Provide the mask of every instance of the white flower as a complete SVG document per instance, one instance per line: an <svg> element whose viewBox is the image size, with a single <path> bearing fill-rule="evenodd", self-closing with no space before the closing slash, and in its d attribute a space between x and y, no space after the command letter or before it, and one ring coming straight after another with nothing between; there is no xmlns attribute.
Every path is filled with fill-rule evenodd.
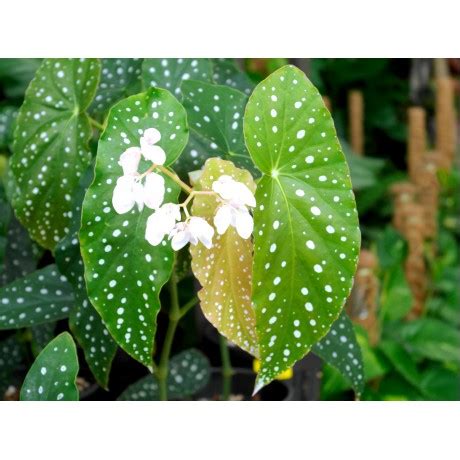
<svg viewBox="0 0 460 460"><path fill-rule="evenodd" d="M134 175L138 174L138 167L140 162L141 156L141 149L137 147L130 147L121 155L118 163L123 169L123 175Z"/></svg>
<svg viewBox="0 0 460 460"><path fill-rule="evenodd" d="M124 175L119 178L113 192L112 203L115 211L119 214L129 213L136 203L140 212L143 209L144 203L144 190L142 185L137 177L133 175Z"/></svg>
<svg viewBox="0 0 460 460"><path fill-rule="evenodd" d="M181 217L179 205L171 203L164 204L154 213L147 219L147 223L145 237L146 239L151 245L156 246L160 244L165 236L170 234L175 226L177 221L179 221Z"/></svg>
<svg viewBox="0 0 460 460"><path fill-rule="evenodd" d="M255 197L250 190L245 184L236 181L231 177L227 175L223 175L216 181L212 185L212 189L224 199L238 206L246 206L255 207L256 205Z"/></svg>
<svg viewBox="0 0 460 460"><path fill-rule="evenodd" d="M252 217L248 210L247 206L254 207L256 204L255 197L246 185L233 179L230 176L224 175L214 182L212 186L213 190L220 195L224 202L218 209L214 218L214 224L219 234L224 234L230 225L234 227L242 239L248 239L252 233L254 225Z"/></svg>
<svg viewBox="0 0 460 460"><path fill-rule="evenodd" d="M210 249L212 246L212 239L214 235L214 230L212 226L208 224L206 220L200 217L193 216L186 222L179 222L174 228L169 235L171 242L172 248L177 251L184 247L188 243L195 245L200 241L206 248Z"/></svg>
<svg viewBox="0 0 460 460"><path fill-rule="evenodd" d="M145 205L151 209L158 209L163 202L165 191L165 181L163 177L156 173L152 172L146 175L143 191L143 198Z"/></svg>
<svg viewBox="0 0 460 460"><path fill-rule="evenodd" d="M146 160L152 161L154 164L163 165L166 159L166 155L164 150L159 146L155 144L161 139L161 135L159 131L155 128L150 128L145 130L143 135L140 140L142 154Z"/></svg>

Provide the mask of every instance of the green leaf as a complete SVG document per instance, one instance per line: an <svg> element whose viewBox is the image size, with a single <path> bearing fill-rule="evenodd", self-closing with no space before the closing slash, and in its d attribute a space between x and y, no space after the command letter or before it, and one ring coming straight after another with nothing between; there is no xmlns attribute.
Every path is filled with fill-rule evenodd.
<svg viewBox="0 0 460 460"><path fill-rule="evenodd" d="M0 395L2 395L9 385L13 374L17 368L21 365L23 358L22 348L17 335L15 334L5 339L0 342Z"/></svg>
<svg viewBox="0 0 460 460"><path fill-rule="evenodd" d="M171 359L170 364L167 382L169 399L182 399L190 396L196 393L206 386L210 377L210 365L208 359L199 351L195 349L190 349L182 352L176 355ZM127 388L120 396L117 400L134 401L152 401L160 399L159 388L158 381L154 375L148 375Z"/></svg>
<svg viewBox="0 0 460 460"><path fill-rule="evenodd" d="M417 356L443 362L450 362L460 365L460 331L456 328L442 321L432 318L422 318L417 320L399 325L393 325L393 334L398 337L400 341L404 342L410 352L416 354Z"/></svg>
<svg viewBox="0 0 460 460"><path fill-rule="evenodd" d="M117 180L123 173L118 163L119 157L128 146L139 145L140 133L147 128L156 127L161 133L159 144L167 154L166 166L175 161L187 143L188 129L185 111L179 102L166 90L151 89L146 92L125 99L111 109L107 126L99 142L94 180L86 194L83 206L82 227L80 234L81 250L85 267L85 275L89 297L116 342L128 353L140 362L148 366L152 366L152 356L157 314L160 308L159 295L161 288L169 278L172 271L174 257L170 244L151 246L145 239L146 220L154 212L146 207L139 213L137 208L124 215L117 214L112 207L112 194ZM178 187L167 177L165 202L177 202ZM139 171L145 171L151 165L142 160Z"/></svg>
<svg viewBox="0 0 460 460"><path fill-rule="evenodd" d="M54 337L56 326L56 322L50 322L31 327L30 331L32 335L32 349L34 356L38 355L43 349Z"/></svg>
<svg viewBox="0 0 460 460"><path fill-rule="evenodd" d="M4 106L0 108L0 151L3 149L8 149L12 143L13 139L13 133L16 119L18 112L18 108L11 106Z"/></svg>
<svg viewBox="0 0 460 460"><path fill-rule="evenodd" d="M142 67L142 79L145 88L154 87L158 87L168 90L178 98L181 98L181 86L182 82L189 79L209 82L212 81L212 69L210 59L186 58L179 58L175 59L171 58L145 58Z"/></svg>
<svg viewBox="0 0 460 460"><path fill-rule="evenodd" d="M38 70L26 93L25 99L18 116L14 142L14 154L11 159L11 170L15 179L17 188L12 203L18 218L28 230L32 238L46 248L53 249L58 241L67 234L71 213L71 198L78 184L80 176L89 164L91 159L88 143L92 133L88 117L85 112L92 100L97 87L100 70L100 65L97 59L80 60L76 59L45 59Z"/></svg>
<svg viewBox="0 0 460 460"><path fill-rule="evenodd" d="M9 223L6 239L5 258L4 268L0 275L0 286L3 286L19 278L27 275L35 270L37 266L37 257L38 247L30 238L26 230L13 215Z"/></svg>
<svg viewBox="0 0 460 460"><path fill-rule="evenodd" d="M0 61L0 79L3 92L7 98L23 98L25 90L32 79L42 60L39 58L2 58Z"/></svg>
<svg viewBox="0 0 460 460"><path fill-rule="evenodd" d="M342 139L340 141L349 166L352 184L355 191L365 189L375 185L378 180L378 174L385 164L384 160L370 157L360 156L354 153L348 143Z"/></svg>
<svg viewBox="0 0 460 460"><path fill-rule="evenodd" d="M68 317L70 311L74 303L74 299L72 289L65 277L58 272L57 267L53 264L32 273L5 286L0 289L0 329L7 329L28 327L51 322Z"/></svg>
<svg viewBox="0 0 460 460"><path fill-rule="evenodd" d="M459 373L440 367L431 367L424 371L419 386L425 395L427 395L430 400L449 401L456 401L460 400L460 378Z"/></svg>
<svg viewBox="0 0 460 460"><path fill-rule="evenodd" d="M190 156L196 160L206 156L206 158L218 156L226 160L230 160L240 167L247 169L252 173L260 174L254 166L249 156L245 145L243 133L243 115L247 100L247 96L236 90L223 86L190 80L183 83L182 88L184 99L184 107L186 108L191 129L194 136L202 147L201 154L194 156L190 149ZM202 167L202 163L196 166Z"/></svg>
<svg viewBox="0 0 460 460"><path fill-rule="evenodd" d="M213 78L216 83L222 85L226 85L238 90L248 95L250 94L255 85L247 75L247 74L238 69L234 59L228 58L218 58L213 60Z"/></svg>
<svg viewBox="0 0 460 460"><path fill-rule="evenodd" d="M360 347L357 341L353 325L343 310L338 320L334 322L328 334L319 342L313 346L312 351L326 362L339 370L343 376L347 378L358 395L362 393L364 386L365 378L364 380L363 362Z"/></svg>
<svg viewBox="0 0 460 460"><path fill-rule="evenodd" d="M419 387L420 377L416 364L411 356L402 346L395 342L389 341L384 341L379 344L379 348L391 363L400 375L417 388Z"/></svg>
<svg viewBox="0 0 460 460"><path fill-rule="evenodd" d="M325 336L338 316L350 291L359 253L360 235L356 207L347 165L335 132L333 121L318 92L301 71L293 66L286 66L277 71L258 85L249 99L244 118L245 140L254 163L264 174L257 186L256 199L258 206L254 213L254 234L253 301L259 338L262 364L255 388L265 385L305 355L315 343Z"/></svg>
<svg viewBox="0 0 460 460"><path fill-rule="evenodd" d="M5 339L0 342L0 374L5 372L10 369L14 368L21 363L22 359L21 347L16 335L12 335Z"/></svg>
<svg viewBox="0 0 460 460"><path fill-rule="evenodd" d="M103 58L101 61L101 79L94 99L89 109L90 113L103 115L117 102L121 99L140 91L141 83L141 70L142 60L129 58Z"/></svg>
<svg viewBox="0 0 460 460"><path fill-rule="evenodd" d="M366 330L359 326L355 326L357 340L362 354L364 366L364 374L367 381L379 378L386 374L392 367L380 350L374 349L370 346Z"/></svg>
<svg viewBox="0 0 460 460"><path fill-rule="evenodd" d="M71 312L69 318L69 326L74 336L84 351L85 358L93 374L98 382L103 388L107 388L111 364L116 352L117 347L104 324L99 314L95 309L88 298L84 276L84 270L78 237L81 219L81 209L84 196L89 184L93 177L93 168L90 167L87 173L83 176L81 185L74 199L75 207L69 235L59 242L55 252L56 261L61 273L66 275L74 290L75 300L75 307Z"/></svg>
<svg viewBox="0 0 460 460"><path fill-rule="evenodd" d="M39 355L31 367L26 377L22 387L20 396L22 401L54 401L58 400L75 401L79 399L79 395L76 383L76 379L78 371L78 361L75 344L70 334L65 331L49 343Z"/></svg>
<svg viewBox="0 0 460 460"><path fill-rule="evenodd" d="M192 270L203 288L199 291L200 305L206 317L218 330L225 337L254 356L258 356L258 344L255 326L255 316L250 302L252 283L252 241L248 239L244 240L239 236L234 228L230 227L223 235L215 235L213 241L213 247L208 249L202 245L190 246L190 251L192 255ZM252 177L249 172L235 167L231 162L216 158L207 160L201 177L196 186L196 190L212 190L212 183L222 175L227 175L244 184L254 193L256 187ZM213 219L220 202L214 195L197 195L194 199L192 210L193 215L205 218L209 224L213 226Z"/></svg>
<svg viewBox="0 0 460 460"><path fill-rule="evenodd" d="M384 319L391 321L395 321L403 319L411 309L413 297L410 287L407 282L402 264L397 266L387 269L384 275L383 283L380 300L380 313Z"/></svg>

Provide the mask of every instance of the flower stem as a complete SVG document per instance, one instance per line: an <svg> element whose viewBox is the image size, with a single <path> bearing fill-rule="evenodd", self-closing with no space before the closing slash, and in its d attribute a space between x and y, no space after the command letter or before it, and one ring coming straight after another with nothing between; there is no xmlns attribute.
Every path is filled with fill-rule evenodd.
<svg viewBox="0 0 460 460"><path fill-rule="evenodd" d="M104 125L103 125L96 120L90 117L89 118L90 124L97 129L101 131L103 131L105 129Z"/></svg>
<svg viewBox="0 0 460 460"><path fill-rule="evenodd" d="M230 356L229 350L226 338L220 334L219 339L220 350L222 365L222 389L221 400L228 400L231 393L231 386L232 382L233 370L231 365Z"/></svg>
<svg viewBox="0 0 460 460"><path fill-rule="evenodd" d="M193 193L192 192L192 188L178 177L178 175L171 171L167 168L161 165L153 165L163 173L168 176L174 181L185 191L189 194Z"/></svg>
<svg viewBox="0 0 460 460"><path fill-rule="evenodd" d="M157 370L157 377L159 384L160 399L164 401L168 398L167 380L169 368L169 360L173 341L177 326L181 316L179 304L176 273L175 275L174 269L168 285L171 299L171 308L169 314L169 322L160 358L160 361Z"/></svg>

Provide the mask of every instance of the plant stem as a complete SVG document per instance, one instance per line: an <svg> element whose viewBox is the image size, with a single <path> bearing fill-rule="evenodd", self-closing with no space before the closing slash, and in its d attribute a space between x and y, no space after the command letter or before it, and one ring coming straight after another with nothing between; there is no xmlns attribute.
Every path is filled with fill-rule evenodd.
<svg viewBox="0 0 460 460"><path fill-rule="evenodd" d="M221 400L228 400L231 393L231 388L233 372L230 359L230 355L227 341L224 336L220 335L219 340L221 358L222 366L222 391Z"/></svg>
<svg viewBox="0 0 460 460"><path fill-rule="evenodd" d="M180 319L182 319L192 307L194 307L199 301L198 297L194 297L188 301L180 310Z"/></svg>
<svg viewBox="0 0 460 460"><path fill-rule="evenodd" d="M177 283L177 279L174 270L168 285L171 299L171 308L169 314L169 322L160 358L160 361L157 370L157 376L159 384L160 400L166 401L168 396L167 391L167 380L169 368L169 360L173 341L177 326L181 316L179 305Z"/></svg>
<svg viewBox="0 0 460 460"><path fill-rule="evenodd" d="M103 125L96 120L90 117L89 118L90 124L94 127L101 131L105 130L104 125Z"/></svg>

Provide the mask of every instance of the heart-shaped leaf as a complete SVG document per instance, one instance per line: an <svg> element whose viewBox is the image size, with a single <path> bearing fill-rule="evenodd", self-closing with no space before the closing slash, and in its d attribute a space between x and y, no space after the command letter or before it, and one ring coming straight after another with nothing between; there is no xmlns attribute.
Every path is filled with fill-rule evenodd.
<svg viewBox="0 0 460 460"><path fill-rule="evenodd" d="M57 268L54 264L36 271L5 286L0 289L0 329L7 329L27 327L50 322L68 317L70 311L74 304L74 298L71 285L67 281L65 277L58 272Z"/></svg>
<svg viewBox="0 0 460 460"><path fill-rule="evenodd" d="M210 367L208 359L200 351L193 349L182 351L171 359L170 363L167 383L169 399L179 399L191 396L199 391L207 385L210 375ZM153 375L148 375L127 388L120 396L117 400L134 401L152 401L160 399L159 386L155 376Z"/></svg>
<svg viewBox="0 0 460 460"><path fill-rule="evenodd" d="M301 71L293 66L286 66L273 73L256 87L247 105L244 122L245 139L250 153L256 165L264 174L257 186L254 237L253 298L262 363L256 386L256 390L266 384L301 358L327 333L339 314L350 291L359 253L360 237L356 207L347 165L335 132L333 121L318 92Z"/></svg>
<svg viewBox="0 0 460 460"><path fill-rule="evenodd" d="M254 356L258 356L258 346L255 325L255 317L251 302L252 258L252 241L248 239L242 239L232 226L222 235L215 234L213 241L213 247L208 249L202 245L190 246L190 251L192 255L192 268L195 275L202 286L199 292L200 304L205 316L218 330L224 336ZM212 190L212 184L222 175L227 175L244 184L254 193L256 186L249 172L235 167L231 162L215 158L206 161L202 175L195 189L208 191ZM204 218L213 226L213 219L220 202L214 195L196 195L192 209L193 214Z"/></svg>
<svg viewBox="0 0 460 460"><path fill-rule="evenodd" d="M343 376L347 378L359 396L363 391L365 382L361 350L357 341L352 322L343 310L339 317L333 324L327 335L319 342L313 346L312 351L326 362L338 369Z"/></svg>
<svg viewBox="0 0 460 460"><path fill-rule="evenodd" d="M75 401L79 399L79 395L76 383L76 379L79 367L75 344L70 334L66 332L64 332L51 341L38 356L28 372L21 390L21 401Z"/></svg>
<svg viewBox="0 0 460 460"><path fill-rule="evenodd" d="M141 87L141 70L142 60L129 58L103 58L101 61L101 79L94 99L89 109L91 113L104 115L110 108L110 107L123 98L140 91Z"/></svg>
<svg viewBox="0 0 460 460"><path fill-rule="evenodd" d="M222 85L226 85L236 89L248 95L249 95L255 86L251 79L247 75L247 74L238 69L234 59L228 58L218 58L213 60L213 78L216 83Z"/></svg>
<svg viewBox="0 0 460 460"><path fill-rule="evenodd" d="M247 100L247 96L240 92L228 87L190 80L183 83L182 88L184 100L184 107L186 108L191 129L195 138L199 138L199 143L205 147L201 149L201 155L196 156L197 161L204 153L206 158L218 156L224 159L233 161L237 166L247 169L260 175L249 157L245 144L243 134L243 115ZM189 154L193 157L191 149Z"/></svg>
<svg viewBox="0 0 460 460"><path fill-rule="evenodd" d="M187 58L168 59L164 58L145 58L142 67L142 77L145 88L156 87L167 89L177 97L180 98L181 94L181 85L183 81L190 79L212 82L212 67L209 59Z"/></svg>
<svg viewBox="0 0 460 460"><path fill-rule="evenodd" d="M166 151L166 165L175 161L187 143L188 129L185 111L181 105L167 90L151 89L146 92L125 99L111 109L107 126L99 142L94 180L87 192L84 200L80 240L89 297L113 337L126 352L145 365L151 366L157 314L160 308L159 297L160 290L171 274L174 257L170 244L165 242L158 246L151 246L145 239L146 220L154 212L145 206L141 213L135 208L131 212L121 215L116 213L112 206L112 195L117 180L122 174L122 169L118 164L120 156L128 147L139 146L139 140L143 130L154 127L160 131L161 139L158 144ZM165 202L177 202L178 186L167 177ZM139 171L145 171L151 165L142 160Z"/></svg>
<svg viewBox="0 0 460 460"><path fill-rule="evenodd" d="M95 59L82 60L76 59L45 59L39 68L26 93L24 102L18 116L14 142L14 154L11 159L11 169L16 182L16 190L12 203L18 218L31 234L32 238L48 249L54 249L56 244L68 231L71 207L71 198L78 184L80 176L90 163L91 155L88 145L91 134L91 127L85 111L90 104L96 91L100 70L99 60Z"/></svg>

